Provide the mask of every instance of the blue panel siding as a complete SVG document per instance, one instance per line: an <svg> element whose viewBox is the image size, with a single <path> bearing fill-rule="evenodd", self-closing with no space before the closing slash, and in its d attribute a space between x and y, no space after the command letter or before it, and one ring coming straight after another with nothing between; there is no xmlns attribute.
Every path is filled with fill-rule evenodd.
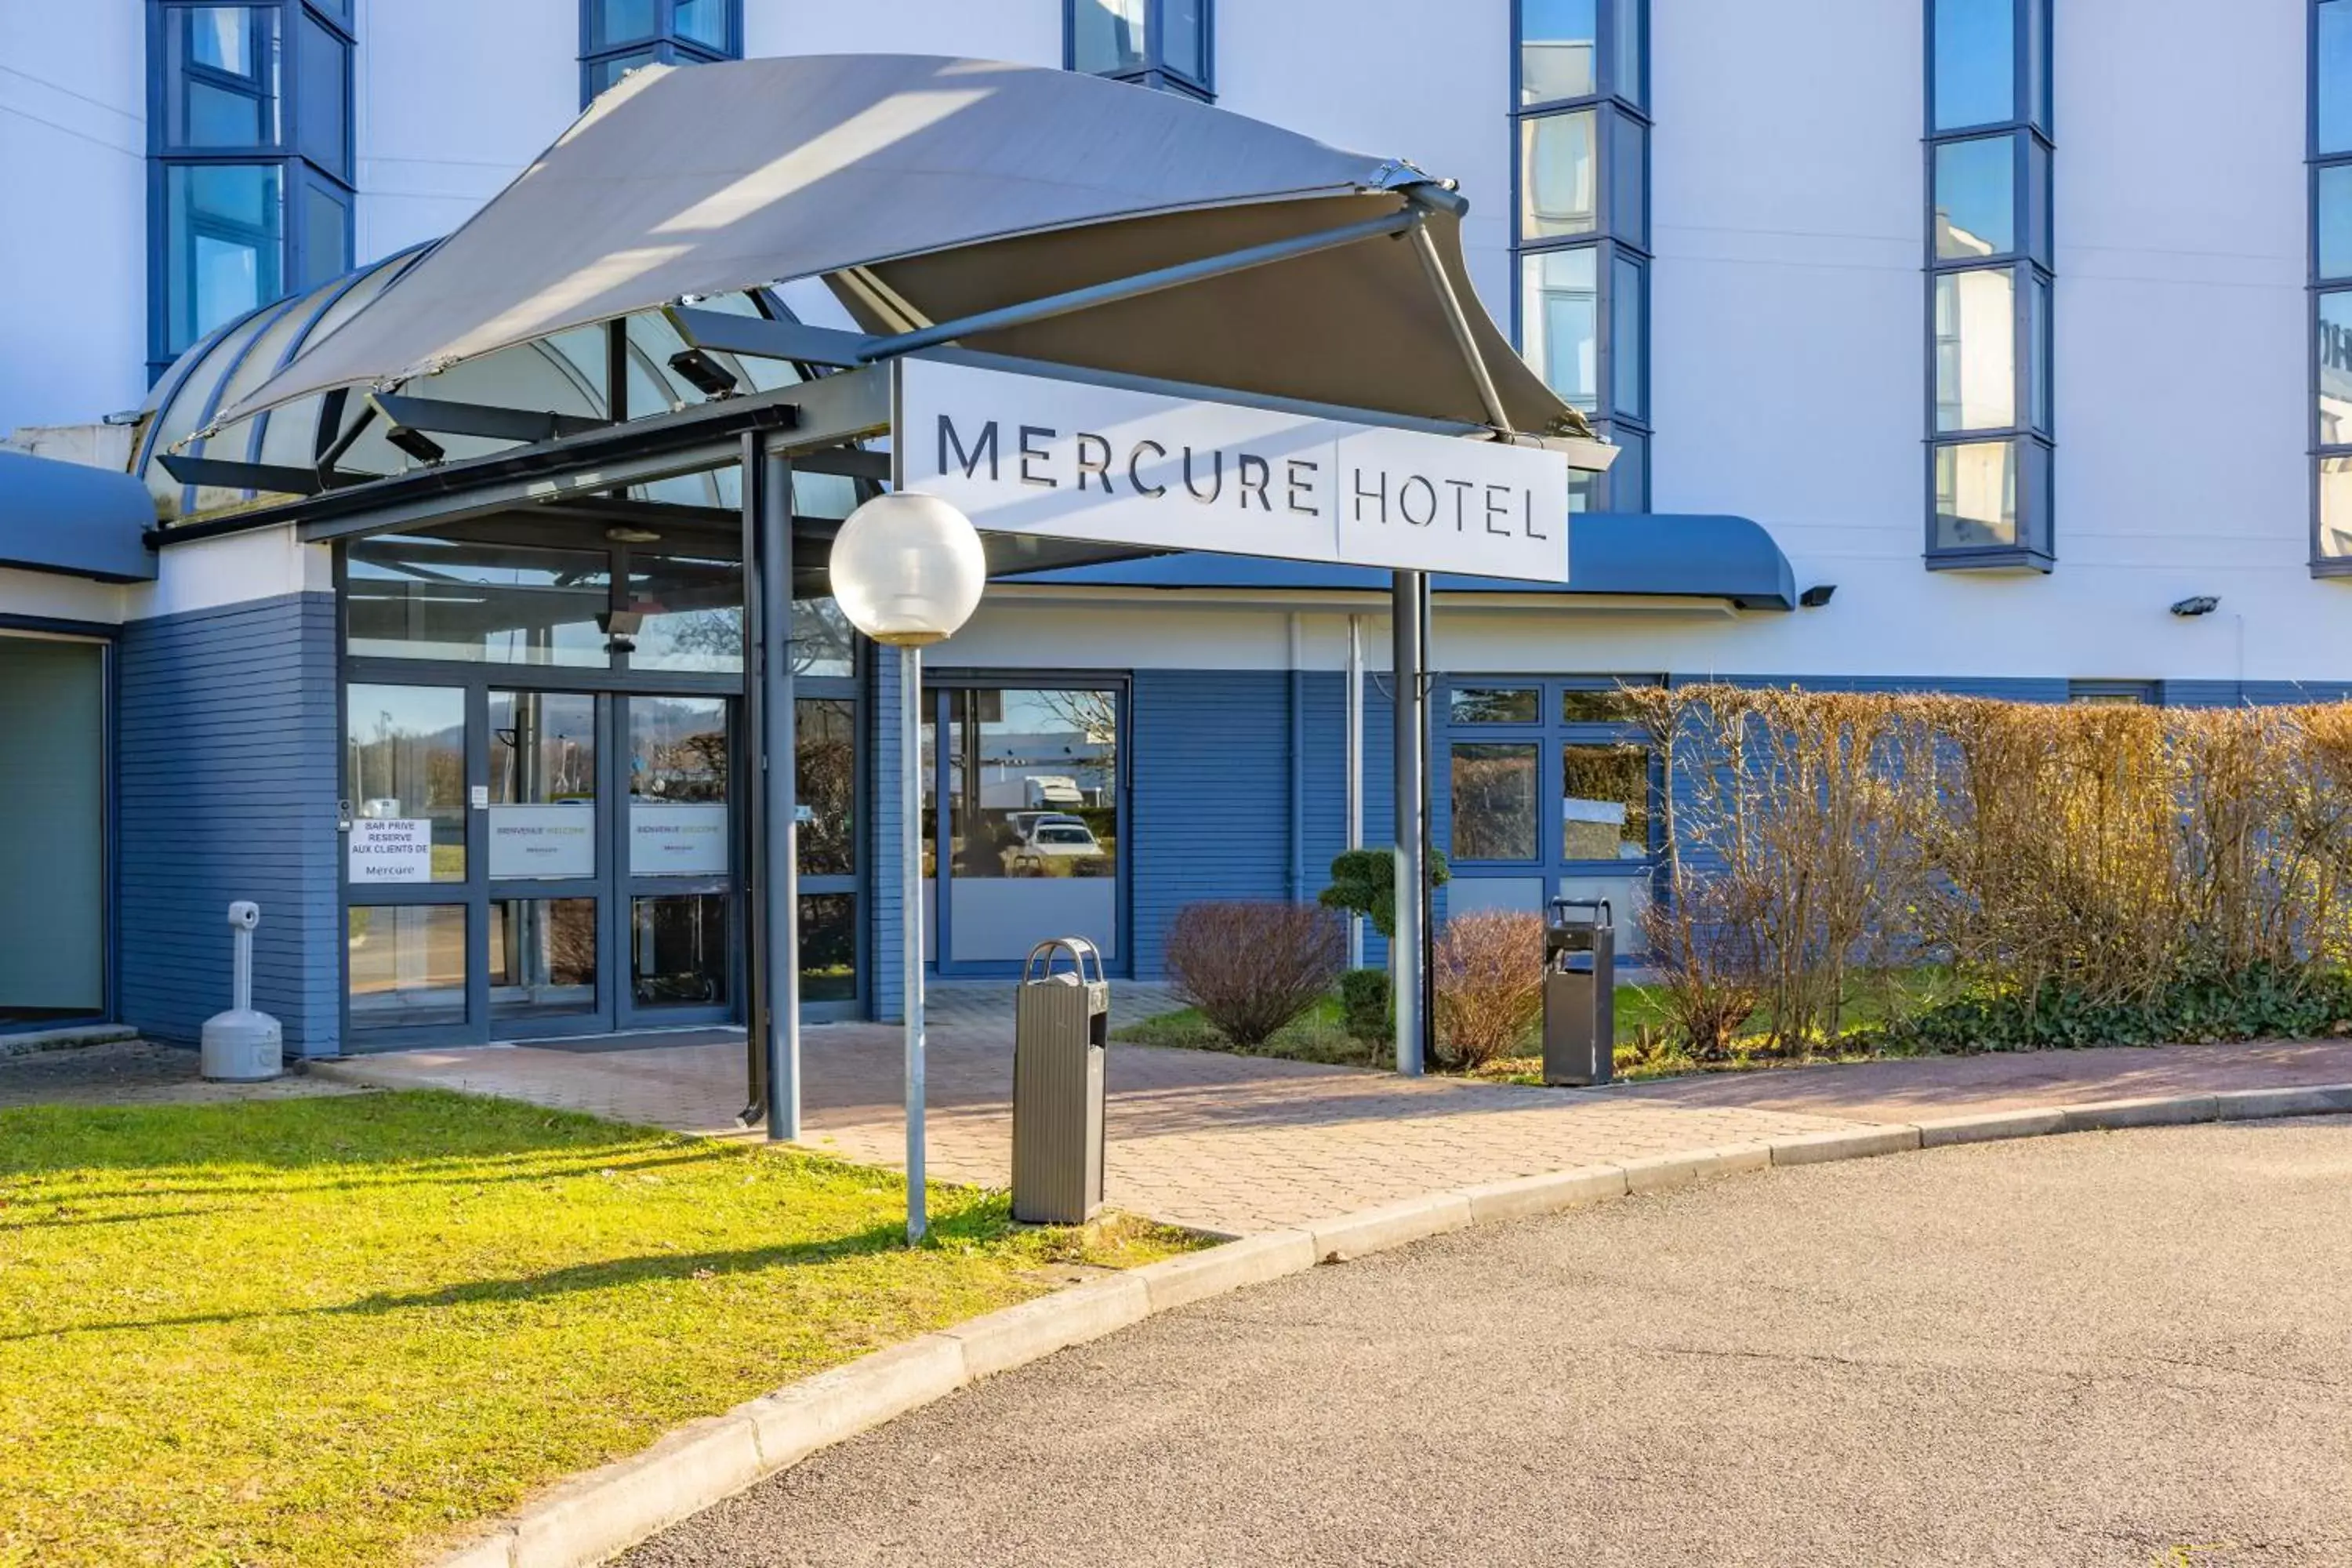
<svg viewBox="0 0 2352 1568"><path fill-rule="evenodd" d="M2218 680L2168 680L2159 683L2159 700L2165 707L2197 708L2237 707L2243 699L2239 682Z"/></svg>
<svg viewBox="0 0 2352 1568"><path fill-rule="evenodd" d="M2243 700L2260 705L2296 705L2352 700L2352 683L2338 681L2252 681L2242 684Z"/></svg>
<svg viewBox="0 0 2352 1568"><path fill-rule="evenodd" d="M1129 713L1129 968L1137 979L1165 978L1165 931L1179 908L1205 899L1312 900L1328 880L1328 865L1346 842L1344 674L1331 671L1143 669L1132 673ZM872 991L877 1018L901 1016L895 658L875 659L872 841ZM1678 687L1722 678L1729 684L1851 691L1937 691L2021 701L2063 702L2069 692L2064 679L1879 677L1707 677L1686 674L1669 678ZM1393 843L1393 709L1388 675L1377 671L1366 679L1364 841L1374 847ZM2342 684L2168 682L2167 700L2183 702L2326 700L2352 694ZM1450 803L1443 720L1433 708L1432 840L1442 847L1448 842ZM1385 963L1385 942L1367 931L1367 963ZM1442 921L1447 901L1442 889L1433 903ZM1685 781L1676 804L1690 805Z"/></svg>
<svg viewBox="0 0 2352 1568"><path fill-rule="evenodd" d="M229 901L252 899L264 911L255 945L255 1005L281 1020L289 1053L331 1055L338 1048L341 951L337 872L337 710L334 598L305 594L125 625L120 641L119 731L121 1013L123 1021L159 1039L194 1041L205 1018L229 1005L229 942L225 915Z"/></svg>
<svg viewBox="0 0 2352 1568"><path fill-rule="evenodd" d="M1292 763L1288 672L1141 670L1133 677L1130 720L1132 969L1140 977L1164 973L1166 927L1182 906L1205 900L1286 900L1291 896L1290 773Z"/></svg>

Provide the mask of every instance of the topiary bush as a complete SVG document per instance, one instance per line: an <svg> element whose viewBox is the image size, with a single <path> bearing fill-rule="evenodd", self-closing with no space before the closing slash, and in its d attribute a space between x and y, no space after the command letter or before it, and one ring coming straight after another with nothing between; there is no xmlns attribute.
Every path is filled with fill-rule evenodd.
<svg viewBox="0 0 2352 1568"><path fill-rule="evenodd" d="M1175 991L1235 1046L1253 1048L1307 1012L1329 991L1345 963L1343 923L1327 910L1309 905L1256 901L1198 902L1180 910L1166 932L1166 963Z"/></svg>
<svg viewBox="0 0 2352 1568"><path fill-rule="evenodd" d="M1370 1045L1384 1045L1393 1041L1394 1026L1391 980L1385 969L1363 968L1346 971L1340 977L1340 994L1343 1027L1350 1037Z"/></svg>
<svg viewBox="0 0 2352 1568"><path fill-rule="evenodd" d="M1331 884L1318 895L1318 902L1325 908L1369 919L1381 937L1393 940L1395 933L1395 849L1388 847L1349 850L1334 859L1330 868ZM1444 854L1432 847L1427 858L1428 888L1434 889L1450 880L1450 868Z"/></svg>

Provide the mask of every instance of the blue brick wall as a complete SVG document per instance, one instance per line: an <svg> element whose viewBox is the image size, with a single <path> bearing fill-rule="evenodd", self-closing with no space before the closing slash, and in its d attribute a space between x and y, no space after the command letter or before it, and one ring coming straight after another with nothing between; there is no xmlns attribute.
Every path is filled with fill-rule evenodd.
<svg viewBox="0 0 2352 1568"><path fill-rule="evenodd" d="M338 755L334 599L330 595L303 594L125 625L121 637L117 757L122 894L119 905L121 1019L159 1039L194 1041L205 1018L230 1005L228 902L244 898L260 903L264 921L256 934L256 1005L281 1020L289 1053L333 1054L338 1045L341 950L337 887Z"/></svg>

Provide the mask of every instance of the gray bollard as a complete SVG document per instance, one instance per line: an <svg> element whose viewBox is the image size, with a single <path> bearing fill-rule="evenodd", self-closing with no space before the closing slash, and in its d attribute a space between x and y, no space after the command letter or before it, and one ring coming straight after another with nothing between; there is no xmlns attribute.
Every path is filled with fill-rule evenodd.
<svg viewBox="0 0 2352 1568"><path fill-rule="evenodd" d="M201 1034L201 1073L206 1080L235 1082L267 1081L283 1072L282 1028L278 1019L252 1009L252 933L260 920L257 904L241 900L229 905L228 921L233 932L233 1007L205 1021Z"/></svg>

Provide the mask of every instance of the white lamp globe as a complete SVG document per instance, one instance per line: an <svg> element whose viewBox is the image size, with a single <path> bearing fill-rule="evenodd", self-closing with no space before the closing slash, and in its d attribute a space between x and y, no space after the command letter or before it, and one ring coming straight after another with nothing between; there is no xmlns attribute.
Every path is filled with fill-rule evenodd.
<svg viewBox="0 0 2352 1568"><path fill-rule="evenodd" d="M874 641L898 647L922 647L943 640L961 628L980 602L987 575L982 544L971 521L953 506L935 497L900 491L881 496L862 504L844 523L830 550L830 578L835 600L849 621Z"/></svg>

